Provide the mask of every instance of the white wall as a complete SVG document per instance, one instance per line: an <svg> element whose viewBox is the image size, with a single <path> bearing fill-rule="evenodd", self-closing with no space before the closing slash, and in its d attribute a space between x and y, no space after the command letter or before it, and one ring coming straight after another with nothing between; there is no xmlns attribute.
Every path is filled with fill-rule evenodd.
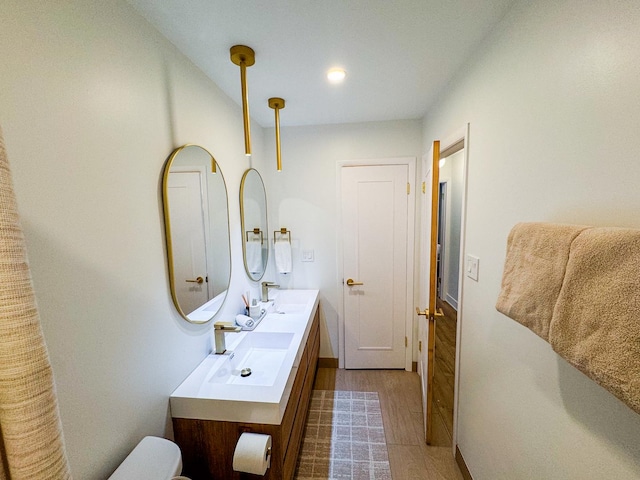
<svg viewBox="0 0 640 480"><path fill-rule="evenodd" d="M636 479L640 477L640 416L555 354L539 337L495 310L509 230L519 221L539 221L622 226L640 228L640 163L637 156L640 151L640 6L637 1L607 1L599 2L538 0L520 2L446 91L425 118L425 146L470 122L466 252L480 257L479 282L464 280L458 442L474 479Z"/></svg>
<svg viewBox="0 0 640 480"><path fill-rule="evenodd" d="M247 287L242 258L238 195L241 173L250 165L243 152L241 109L123 2L52 2L9 0L3 2L3 19L0 34L0 121L6 142L27 244L34 284L58 390L63 427L74 478L105 479L144 435L171 435L167 397L210 350L210 326L190 325L179 317L171 303L165 255L160 186L163 163L174 148L188 142L200 144L212 152L220 165L228 187L232 245L232 287L222 315L230 316L241 309L240 295ZM255 164L261 163L262 131L256 124L252 127Z"/></svg>
<svg viewBox="0 0 640 480"><path fill-rule="evenodd" d="M322 289L323 322L322 357L337 357L337 309L340 291L336 276L336 161L355 159L420 155L421 145L446 136L469 120L471 127L466 251L481 258L480 282L465 281L459 443L475 479L637 478L640 474L640 417L555 355L540 338L495 311L508 230L518 221L534 220L638 227L640 162L633 156L640 148L636 125L640 125L640 16L636 1L560 2L549 1L521 2L425 118L425 130L418 121L282 129L283 173L275 173L273 130L253 126L254 165L264 176L268 191L270 232L283 225L291 229L294 242L294 273L288 278L274 275L272 263L266 277L289 287ZM229 191L232 250L232 287L222 315L231 315L241 308L240 294L248 287L242 261L238 197L240 179L249 162L244 158L240 109L123 2L48 2L8 0L3 3L3 25L0 31L0 119L13 172L42 320L57 383L64 431L75 478L104 479L143 435L169 433L168 395L209 351L209 326L191 326L177 316L169 296L159 187L163 163L173 148L187 142L200 143L218 159ZM300 263L301 249L314 249L315 263Z"/></svg>
<svg viewBox="0 0 640 480"><path fill-rule="evenodd" d="M409 120L355 124L281 128L282 172L275 172L275 134L273 129L265 128L265 182L267 186L270 234L281 227L286 227L292 231L293 270L289 277L274 273L272 257L265 279L273 280L288 288L319 288L321 292L321 357L338 358L338 308L341 301L342 286L337 277L337 237L338 233L336 172L338 161L398 157L411 157L420 158L421 144L421 121ZM311 263L301 261L302 250L314 250L315 261Z"/></svg>

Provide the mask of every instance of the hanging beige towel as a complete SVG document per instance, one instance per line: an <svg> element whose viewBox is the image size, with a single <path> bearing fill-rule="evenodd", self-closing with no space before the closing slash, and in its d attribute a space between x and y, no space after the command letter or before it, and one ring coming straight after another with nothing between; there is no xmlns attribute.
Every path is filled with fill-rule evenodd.
<svg viewBox="0 0 640 480"><path fill-rule="evenodd" d="M6 153L0 131L0 433L0 478L15 480L59 480L71 478L65 453L51 368L41 329L27 261L23 235L19 221Z"/></svg>
<svg viewBox="0 0 640 480"><path fill-rule="evenodd" d="M550 327L549 341L555 351L577 368L618 397L635 411L640 413L640 230L616 228L594 228L581 233L572 244L564 282L554 312Z"/></svg>
<svg viewBox="0 0 640 480"><path fill-rule="evenodd" d="M589 227L583 226L542 223L519 223L513 227L508 237L507 252L502 281L502 287L496 305L497 310L525 326L548 342L549 326L564 276L571 244L578 234Z"/></svg>

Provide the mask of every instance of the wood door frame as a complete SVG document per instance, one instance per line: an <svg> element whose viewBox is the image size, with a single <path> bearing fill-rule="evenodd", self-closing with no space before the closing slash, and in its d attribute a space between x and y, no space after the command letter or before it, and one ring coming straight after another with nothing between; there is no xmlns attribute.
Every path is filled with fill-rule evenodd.
<svg viewBox="0 0 640 480"><path fill-rule="evenodd" d="M413 361L413 352L414 336L413 332L414 274L415 238L415 210L416 168L416 157L393 157L377 159L349 160L337 162L336 167L336 197L337 213L336 217L337 251L336 259L337 265L336 289L340 292L338 304L338 368L344 368L345 360L345 332L343 290L344 268L344 254L342 220L342 171L343 167L364 166L403 165L408 166L408 182L411 188L408 195L407 214L407 269L406 280L407 288L405 330L405 335L407 339L407 345L405 349L405 371L412 371Z"/></svg>
<svg viewBox="0 0 640 480"><path fill-rule="evenodd" d="M466 249L466 238L465 234L466 230L468 182L469 148L469 142L470 124L466 123L440 141L440 150L441 154L460 142L464 142L462 189L460 229L460 250L459 267L460 273L458 281L458 301L456 339L454 390L453 419L452 440L452 452L455 457L457 444L457 432L459 399L460 369L460 353L462 329L464 320L463 312L464 284L464 275L463 271L465 263L464 261ZM423 156L423 172L425 167L429 168L426 162L428 161L427 156Z"/></svg>

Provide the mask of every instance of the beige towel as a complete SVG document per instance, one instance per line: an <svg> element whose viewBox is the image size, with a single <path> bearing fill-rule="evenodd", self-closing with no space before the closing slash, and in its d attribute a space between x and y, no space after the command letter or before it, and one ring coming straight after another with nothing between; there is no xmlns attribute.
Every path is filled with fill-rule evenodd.
<svg viewBox="0 0 640 480"><path fill-rule="evenodd" d="M618 397L635 411L640 413L640 230L616 228L594 228L581 233L572 244L564 283L559 295L550 326L549 341L555 351L577 368Z"/></svg>
<svg viewBox="0 0 640 480"><path fill-rule="evenodd" d="M496 304L497 310L525 326L544 339L548 341L549 327L554 309L562 284L571 244L578 234L589 227L583 226L542 223L521 223L514 226L509 235L507 245L507 252L502 281L502 288Z"/></svg>
<svg viewBox="0 0 640 480"><path fill-rule="evenodd" d="M7 478L14 480L59 480L71 478L64 447L52 373L42 333L28 266L23 236L19 220L4 144L0 132L0 433L0 479Z"/></svg>

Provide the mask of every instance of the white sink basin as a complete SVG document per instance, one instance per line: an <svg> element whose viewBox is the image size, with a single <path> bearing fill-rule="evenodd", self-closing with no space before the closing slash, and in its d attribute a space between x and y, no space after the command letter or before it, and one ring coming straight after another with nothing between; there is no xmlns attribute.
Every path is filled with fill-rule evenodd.
<svg viewBox="0 0 640 480"><path fill-rule="evenodd" d="M250 335L247 335L227 358L213 370L208 380L209 383L218 384L249 385L256 386L271 386L275 383L294 335L293 333L277 333L255 332ZM244 369L250 369L249 373Z"/></svg>
<svg viewBox="0 0 640 480"><path fill-rule="evenodd" d="M279 314L296 314L303 313L306 308L306 304L297 304L279 303L281 304L276 303L274 306L274 313Z"/></svg>
<svg viewBox="0 0 640 480"><path fill-rule="evenodd" d="M280 290L277 293L273 306L273 313L280 314L303 314L312 308L315 301L315 296L307 290Z"/></svg>

